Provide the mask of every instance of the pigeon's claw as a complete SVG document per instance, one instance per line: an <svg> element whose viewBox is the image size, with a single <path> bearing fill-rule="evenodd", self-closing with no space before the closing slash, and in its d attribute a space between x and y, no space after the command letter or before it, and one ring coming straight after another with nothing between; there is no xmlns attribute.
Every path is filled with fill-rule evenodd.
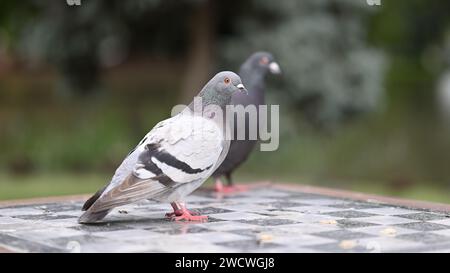
<svg viewBox="0 0 450 273"><path fill-rule="evenodd" d="M172 220L177 221L202 221L200 222L206 221L208 220L208 216L202 215L194 215L190 214L188 210L186 210L182 215L173 217Z"/></svg>
<svg viewBox="0 0 450 273"><path fill-rule="evenodd" d="M167 213L165 214L166 218L171 218L177 216L177 212L174 211L174 212Z"/></svg>
<svg viewBox="0 0 450 273"><path fill-rule="evenodd" d="M164 215L168 218L172 218L178 216L182 216L183 214L183 210L179 209L175 210L173 212L167 213ZM192 215L199 215L200 213L196 211L185 209Z"/></svg>
<svg viewBox="0 0 450 273"><path fill-rule="evenodd" d="M205 221L209 218L206 216L199 215L199 212L191 211L186 208L184 203L176 202L174 202L170 204L173 208L175 210L171 213L167 213L166 216L172 220L177 221Z"/></svg>

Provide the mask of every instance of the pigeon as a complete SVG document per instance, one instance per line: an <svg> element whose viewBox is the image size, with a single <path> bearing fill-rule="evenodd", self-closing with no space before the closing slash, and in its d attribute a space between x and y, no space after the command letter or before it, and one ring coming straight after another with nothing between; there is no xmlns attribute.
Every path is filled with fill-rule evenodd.
<svg viewBox="0 0 450 273"><path fill-rule="evenodd" d="M225 136L226 119L214 119L215 113L212 106L216 106L223 110L230 101L232 94L238 91L247 92L238 75L228 70L217 74L204 86L197 97L201 98L202 108L208 110L196 111L194 101L178 114L158 123L125 158L114 174L110 182L86 201L82 209L84 212L77 221L85 224L98 222L104 218L113 208L147 199L170 203L173 209L172 213L165 214L172 220L201 221L207 220L207 216L196 215L187 209L183 200L206 180L220 164L228 152L230 139Z"/></svg>
<svg viewBox="0 0 450 273"><path fill-rule="evenodd" d="M253 105L257 106L265 104L265 77L268 72L275 74L281 74L281 69L277 62L275 62L272 54L267 52L256 52L249 57L241 66L239 74L242 80L243 84L247 87L248 95L244 96L238 93L233 94L230 105L242 105L244 106ZM258 140L249 140L248 135L248 119L247 117L245 129L246 131L246 136L245 140L237 140L237 126L234 127L234 138L231 140L230 149L226 157L222 163L213 174L215 181L215 191L225 193L245 190L246 187L234 185L232 179L231 174L246 160L256 144ZM223 187L221 177L226 176L228 184Z"/></svg>

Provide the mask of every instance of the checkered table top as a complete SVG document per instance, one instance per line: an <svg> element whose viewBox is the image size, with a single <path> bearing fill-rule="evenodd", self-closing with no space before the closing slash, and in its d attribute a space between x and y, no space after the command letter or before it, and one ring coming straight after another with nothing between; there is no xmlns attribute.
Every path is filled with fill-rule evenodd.
<svg viewBox="0 0 450 273"><path fill-rule="evenodd" d="M187 199L188 208L209 216L209 222L199 223L173 222L165 219L164 214L170 211L170 205L150 201L146 201L116 209L104 219L104 223L93 225L79 225L76 218L81 214L82 201L70 201L0 207L0 247L16 252L230 252L234 253L241 252L450 252L450 213L431 211L365 201L358 201L311 193L293 191L270 186L266 186L241 193L229 195L221 195L205 190L196 192Z"/></svg>

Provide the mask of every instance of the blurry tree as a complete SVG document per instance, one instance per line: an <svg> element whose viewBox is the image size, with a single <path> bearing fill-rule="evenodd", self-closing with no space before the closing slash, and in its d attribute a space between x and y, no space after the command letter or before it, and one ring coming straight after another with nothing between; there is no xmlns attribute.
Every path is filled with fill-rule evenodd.
<svg viewBox="0 0 450 273"><path fill-rule="evenodd" d="M7 1L1 1L0 4L0 72L3 67L12 64L9 62L14 62L11 54L19 33L26 23L28 18L33 15L33 10L27 2Z"/></svg>
<svg viewBox="0 0 450 273"><path fill-rule="evenodd" d="M375 45L384 49L390 56L390 68L387 86L390 92L390 102L397 107L411 107L416 108L419 104L422 110L428 110L434 107L433 98L434 92L430 92L430 88L434 85L436 79L440 74L445 66L445 54L439 49L444 42L447 29L450 23L450 1L440 0L431 0L427 1L417 0L405 0L401 1L384 1L380 8L380 12L375 14L373 24L371 28L371 42Z"/></svg>
<svg viewBox="0 0 450 273"><path fill-rule="evenodd" d="M366 5L364 1L344 0L267 1L246 1L239 4L239 8L235 8L226 1L194 0L175 1L147 0L135 0L131 1L109 0L83 1L81 6L68 6L65 1L45 1L30 0L22 2L21 9L33 11L33 16L20 25L20 53L29 60L43 60L55 64L63 77L64 89L80 94L88 94L94 92L101 68L118 65L129 57L141 54L178 57L185 60L185 73L182 78L183 103L192 96L213 71L215 56L222 53L213 50L226 39L229 45L218 49L225 49L225 55L232 64L226 67L237 67L251 52L265 49L273 52L282 65L284 76L278 88L295 109L299 109L311 120L318 124L333 127L340 121L354 114L375 109L381 103L383 92L383 58L379 52L368 47L366 39L368 13L375 8Z"/></svg>
<svg viewBox="0 0 450 273"><path fill-rule="evenodd" d="M210 72L212 69L212 61L214 58L214 54L213 50L215 45L216 33L214 15L214 1L210 0L206 0L203 4L197 6L188 19L189 43L190 44L187 56L187 66L182 85L182 102L187 103L197 94L199 86L201 86L208 80Z"/></svg>
<svg viewBox="0 0 450 273"><path fill-rule="evenodd" d="M235 22L236 29L244 39L237 40L233 38L225 47L225 58L236 66L254 50L267 50L273 52L282 67L283 76L276 88L278 95L283 95L288 103L315 124L329 128L333 128L341 121L358 113L375 110L382 103L384 87L383 86L385 59L380 51L370 48L367 42L367 30L371 11L376 11L376 8L369 6L364 1L344 0L308 0L298 1L294 0L278 1L263 0L265 1L253 1L253 8L258 15L244 18Z"/></svg>
<svg viewBox="0 0 450 273"><path fill-rule="evenodd" d="M436 96L436 102L443 119L447 124L450 120L450 31L445 38L445 40L439 53L443 67L443 71L438 79L437 83Z"/></svg>
<svg viewBox="0 0 450 273"><path fill-rule="evenodd" d="M211 58L203 58L201 49L210 48L202 44L205 39L203 34L212 32L207 28L208 24L209 1L196 0L174 1L146 0L136 0L130 1L110 0L82 1L81 6L68 6L65 1L37 1L27 0L28 7L35 10L34 15L21 30L19 43L22 55L29 60L45 61L55 64L63 77L64 86L69 90L79 94L87 94L93 92L102 68L115 66L130 57L139 57L143 55L188 57L194 63L198 58L205 60L201 64L207 63ZM196 27L206 25L198 31Z"/></svg>
<svg viewBox="0 0 450 273"><path fill-rule="evenodd" d="M0 5L0 112L0 142L4 148L0 157L0 169L10 161L20 173L31 163L37 168L95 168L101 162L116 162L150 124L165 116L167 108L175 102L173 94L181 85L183 102L218 68L235 70L249 54L258 50L271 50L280 62L283 73L282 77L273 78L276 102L290 107L291 112L303 115L318 125L334 128L340 122L356 114L376 109L383 101L383 80L386 73L387 112L343 130L326 146L328 139L307 132L285 144L279 160L271 158L263 164L254 164L256 171L262 165L295 173L300 172L298 161L316 162L303 168L311 173L320 173L325 169L334 175L358 175L375 179L390 177L406 182L411 177L421 181L447 181L450 173L447 164L450 154L449 134L434 124L435 92L431 92L439 77L449 80L443 75L450 69L440 48L450 25L450 0L383 0L381 6L367 6L365 0L247 0L243 1L213 0L81 0L81 6L68 6L64 0L52 1L30 0L1 0ZM54 64L69 90L81 95L97 92L95 87L103 68L113 67L130 59L131 66L122 66L112 73L104 73L111 96L94 102L91 113L86 106L91 100L55 102L49 91L53 86L53 74L42 68L42 74L16 70L8 71L10 64L33 65L33 61ZM171 71L166 75L146 75L150 65L167 62L167 66L149 71ZM136 65L142 56L147 59L144 67ZM383 73L386 62L385 53L389 59L389 69ZM146 92L157 84L156 93ZM293 118L290 122L298 122L295 115L285 115ZM117 77L109 83L107 77ZM136 74L131 76L125 70Z"/></svg>

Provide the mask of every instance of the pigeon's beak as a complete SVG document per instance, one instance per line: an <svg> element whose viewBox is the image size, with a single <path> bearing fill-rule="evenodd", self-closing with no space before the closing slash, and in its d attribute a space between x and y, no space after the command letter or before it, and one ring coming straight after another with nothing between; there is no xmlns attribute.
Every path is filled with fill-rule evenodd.
<svg viewBox="0 0 450 273"><path fill-rule="evenodd" d="M277 65L279 64L275 62L271 62L269 65L269 69L272 74L281 74L281 70L279 65Z"/></svg>
<svg viewBox="0 0 450 273"><path fill-rule="evenodd" d="M248 92L244 85L241 83L236 86L240 91L241 92L242 92L248 95Z"/></svg>

